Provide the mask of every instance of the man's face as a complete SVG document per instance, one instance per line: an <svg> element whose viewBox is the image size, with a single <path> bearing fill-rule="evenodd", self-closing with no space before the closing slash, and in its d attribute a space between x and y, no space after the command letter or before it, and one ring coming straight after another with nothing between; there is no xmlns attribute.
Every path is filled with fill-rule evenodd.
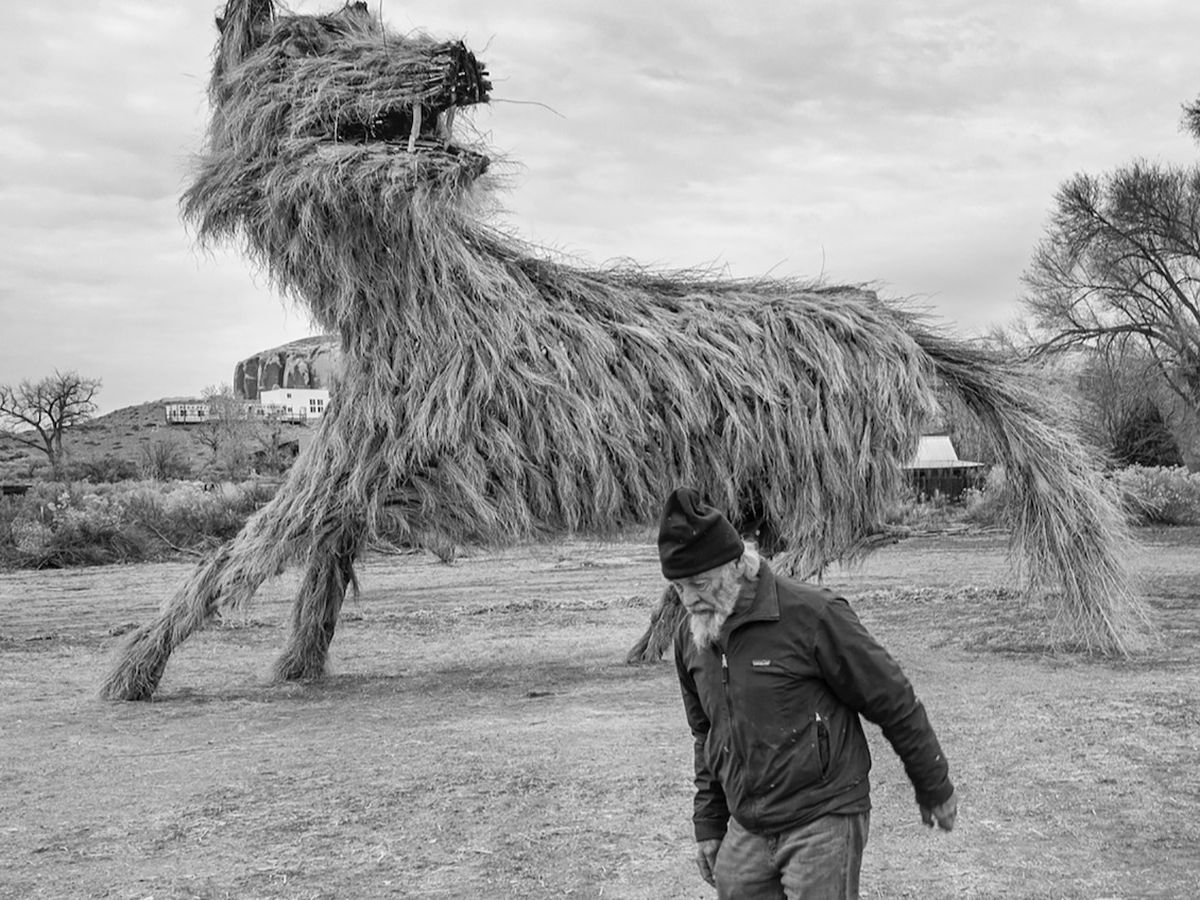
<svg viewBox="0 0 1200 900"><path fill-rule="evenodd" d="M690 612L693 635L698 646L704 647L716 641L722 626L732 612L737 600L739 585L737 562L733 562L684 578L672 580L683 606Z"/></svg>
<svg viewBox="0 0 1200 900"><path fill-rule="evenodd" d="M724 582L727 566L721 566L685 578L677 579L672 582L680 596L682 603L690 613L710 614L721 609L721 588Z"/></svg>

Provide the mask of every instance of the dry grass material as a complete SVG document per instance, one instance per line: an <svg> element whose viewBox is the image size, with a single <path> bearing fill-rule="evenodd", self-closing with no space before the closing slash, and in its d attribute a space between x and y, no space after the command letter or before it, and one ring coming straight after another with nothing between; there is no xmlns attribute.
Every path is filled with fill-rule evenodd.
<svg viewBox="0 0 1200 900"><path fill-rule="evenodd" d="M214 117L183 208L202 240L238 238L281 288L342 340L343 368L320 432L275 498L170 601L157 622L137 633L102 691L111 698L150 695L170 651L220 606L241 603L285 564L303 559L311 570L295 603L297 634L282 675L311 677L323 659L355 554L385 530L416 546L499 545L563 533L605 534L655 521L662 498L676 485L693 484L736 519L762 525L783 568L807 573L854 554L882 520L944 379L983 421L1017 483L1016 544L1034 586L1056 590L1065 634L1101 651L1126 651L1137 622L1120 559L1125 536L1118 513L1077 445L1051 427L1010 371L939 336L862 288L777 280L721 280L704 273L570 266L493 229L482 215L491 185L480 149L458 145L445 129L453 111L487 99L487 73L463 45L384 33L361 4L318 18L277 14L269 4L230 0L210 91Z"/></svg>

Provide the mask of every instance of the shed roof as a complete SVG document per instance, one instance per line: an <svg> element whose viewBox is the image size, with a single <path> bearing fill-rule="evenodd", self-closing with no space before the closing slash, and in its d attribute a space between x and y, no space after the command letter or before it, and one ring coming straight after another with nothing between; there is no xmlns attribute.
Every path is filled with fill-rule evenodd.
<svg viewBox="0 0 1200 900"><path fill-rule="evenodd" d="M958 456L949 435L922 435L914 459L905 467L911 469L972 468L983 467L983 463L961 460Z"/></svg>

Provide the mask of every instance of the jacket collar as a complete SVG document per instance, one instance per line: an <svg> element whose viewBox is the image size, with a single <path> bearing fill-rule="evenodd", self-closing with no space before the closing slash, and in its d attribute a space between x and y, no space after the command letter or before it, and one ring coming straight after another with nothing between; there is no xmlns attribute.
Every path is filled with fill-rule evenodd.
<svg viewBox="0 0 1200 900"><path fill-rule="evenodd" d="M740 603L722 628L722 634L727 635L740 626L754 621L778 621L780 617L776 578L765 560L761 560L759 568L755 593L749 606L742 607Z"/></svg>

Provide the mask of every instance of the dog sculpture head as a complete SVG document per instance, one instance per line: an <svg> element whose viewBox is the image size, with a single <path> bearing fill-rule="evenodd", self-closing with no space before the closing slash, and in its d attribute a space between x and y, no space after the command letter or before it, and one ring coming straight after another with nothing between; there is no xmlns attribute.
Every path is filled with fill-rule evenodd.
<svg viewBox="0 0 1200 900"><path fill-rule="evenodd" d="M286 156L294 164L341 172L349 168L384 168L391 178L471 179L486 169L487 158L454 142L453 123L457 109L487 100L491 87L486 71L462 42L437 41L427 36L389 34L360 1L327 15L280 15L268 0L229 0L225 15L217 20L220 37L211 92L216 113L213 140L227 142L229 149L250 158Z"/></svg>
<svg viewBox="0 0 1200 900"><path fill-rule="evenodd" d="M312 300L312 291L328 287L310 283L300 267L318 265L313 249L352 233L365 252L378 252L390 242L376 230L404 220L402 212L418 194L445 207L469 188L488 167L488 157L455 137L456 111L488 100L491 87L487 71L461 41L439 41L422 34L401 35L387 31L363 2L353 2L328 15L296 15L283 12L270 0L229 0L216 25L220 33L209 91L212 112L206 144L192 184L183 197L184 212L204 239L244 236L250 250L291 291Z"/></svg>

